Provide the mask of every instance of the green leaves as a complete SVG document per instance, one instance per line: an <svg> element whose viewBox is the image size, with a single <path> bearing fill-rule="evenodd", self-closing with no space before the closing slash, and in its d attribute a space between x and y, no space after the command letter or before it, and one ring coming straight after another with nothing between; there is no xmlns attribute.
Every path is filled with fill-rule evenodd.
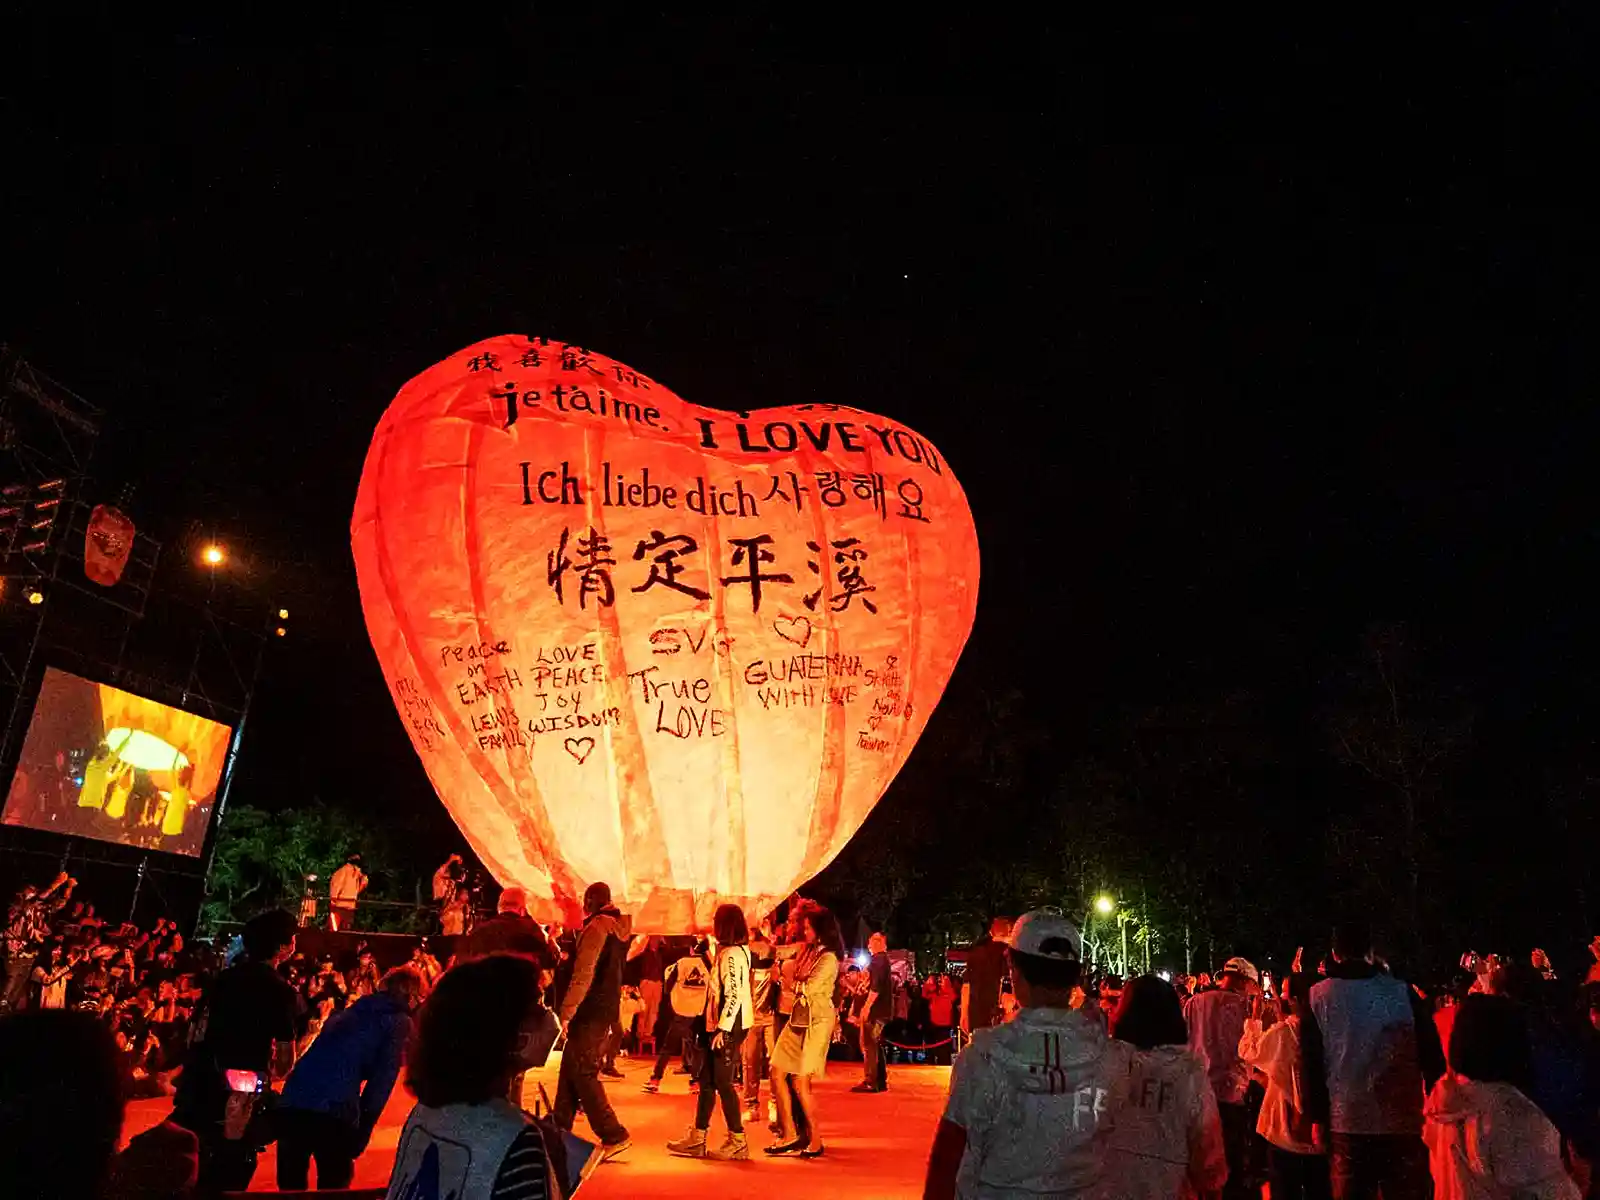
<svg viewBox="0 0 1600 1200"><path fill-rule="evenodd" d="M210 931L222 924L242 921L258 912L277 906L297 912L310 874L318 876L314 888L323 898L318 912L325 911L326 881L351 852L359 852L372 882L365 899L378 899L403 886L401 873L394 871L388 839L382 830L347 811L317 805L271 812L245 806L231 807L224 816L208 886L209 895L202 910L202 927ZM377 928L372 911L362 917L364 927Z"/></svg>

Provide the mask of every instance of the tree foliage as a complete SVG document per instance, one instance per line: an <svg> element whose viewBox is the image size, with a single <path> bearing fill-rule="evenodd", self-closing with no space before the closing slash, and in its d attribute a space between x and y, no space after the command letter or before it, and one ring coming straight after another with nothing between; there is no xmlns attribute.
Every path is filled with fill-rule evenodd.
<svg viewBox="0 0 1600 1200"><path fill-rule="evenodd" d="M324 899L328 879L352 851L360 853L371 883L364 899L412 900L416 884L395 867L393 852L383 830L349 811L317 805L271 812L247 806L234 806L224 814L208 884L208 897L202 909L202 927L209 929L244 920L255 913L278 906L297 913L308 876L315 875ZM378 908L363 913L362 926L374 929L407 922Z"/></svg>

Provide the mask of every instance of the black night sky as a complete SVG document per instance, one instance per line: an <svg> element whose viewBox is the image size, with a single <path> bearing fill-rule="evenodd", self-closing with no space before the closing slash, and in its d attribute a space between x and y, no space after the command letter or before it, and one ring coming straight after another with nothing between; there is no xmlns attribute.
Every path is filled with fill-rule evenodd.
<svg viewBox="0 0 1600 1200"><path fill-rule="evenodd" d="M1145 798L1155 825L1201 820L1222 831L1218 929L1260 946L1263 907L1311 928L1349 879L1323 837L1364 787L1330 750L1325 717L1375 623L1400 623L1428 689L1471 710L1474 724L1430 811L1449 832L1429 870L1456 936L1514 944L1587 935L1597 650L1593 621L1596 257L1592 19L1578 6L1526 6L1495 20L1371 26L1352 13L1279 29L1212 24L986 26L921 14L914 27L876 28L823 15L717 23L649 16L583 24L545 12L476 30L285 28L236 44L209 29L94 48L55 29L15 38L4 80L0 339L111 414L96 476L137 486L129 510L152 532L175 540L197 518L243 549L258 585L295 613L253 709L233 801L269 806L322 800L390 815L414 837L420 870L453 835L392 710L362 628L347 530L362 458L378 416L406 378L491 333L539 333L601 349L699 402L732 409L822 400L862 406L906 423L936 443L972 499L984 557L978 624L934 728L860 838L881 843L920 828L905 925L924 919L973 854L1003 857L1045 819L1095 826L1100 802L1064 783L1136 713L1241 713L1242 781L1225 804L1204 790ZM944 756L983 758L995 740L1014 746L1018 770L979 806Z"/></svg>

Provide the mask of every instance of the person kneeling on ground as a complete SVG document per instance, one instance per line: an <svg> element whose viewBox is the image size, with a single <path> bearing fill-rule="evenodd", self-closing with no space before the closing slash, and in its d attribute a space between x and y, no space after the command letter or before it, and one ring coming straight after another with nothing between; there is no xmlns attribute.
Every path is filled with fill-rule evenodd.
<svg viewBox="0 0 1600 1200"><path fill-rule="evenodd" d="M1130 1065L1131 1047L1108 1039L1098 1022L1069 1007L1080 972L1081 938L1075 926L1056 909L1039 909L1023 915L1014 927L1008 956L1021 1008L1013 1022L977 1031L953 1068L948 1103L930 1155L923 1200L970 1200L999 1195L1037 1194L1058 1197L1096 1196L1103 1180L1109 1130L1105 1115L1120 1108Z"/></svg>

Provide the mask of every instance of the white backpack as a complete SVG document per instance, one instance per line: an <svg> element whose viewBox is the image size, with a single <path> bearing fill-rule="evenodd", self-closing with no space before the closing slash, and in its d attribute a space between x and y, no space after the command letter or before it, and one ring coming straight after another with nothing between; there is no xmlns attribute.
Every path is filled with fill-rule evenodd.
<svg viewBox="0 0 1600 1200"><path fill-rule="evenodd" d="M697 956L692 955L678 961L676 968L676 976L670 996L673 1012L680 1017L691 1018L702 1016L705 1012L708 983L708 973L704 962Z"/></svg>

